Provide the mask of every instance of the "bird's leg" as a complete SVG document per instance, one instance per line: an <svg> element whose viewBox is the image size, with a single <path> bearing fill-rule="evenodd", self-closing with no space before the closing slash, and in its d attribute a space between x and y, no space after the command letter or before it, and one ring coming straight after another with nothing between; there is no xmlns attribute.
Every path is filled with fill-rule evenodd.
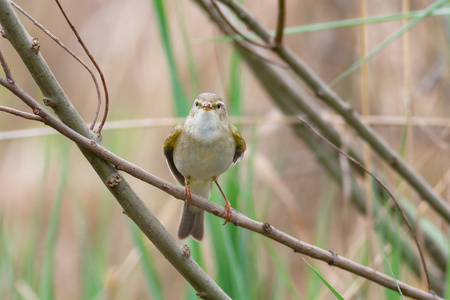
<svg viewBox="0 0 450 300"><path fill-rule="evenodd" d="M191 190L189 186L189 182L190 183L188 179L186 180L185 181L185 204L189 203L190 201L191 203Z"/></svg>
<svg viewBox="0 0 450 300"><path fill-rule="evenodd" d="M214 180L215 183L219 189L226 202L226 204L224 207L226 211L225 216L226 216L225 221L223 224L224 225L229 222L232 216L232 214L231 205L221 188L221 187L217 181L218 180Z"/></svg>
<svg viewBox="0 0 450 300"><path fill-rule="evenodd" d="M189 185L185 185L185 203L189 203L191 200L191 191Z"/></svg>

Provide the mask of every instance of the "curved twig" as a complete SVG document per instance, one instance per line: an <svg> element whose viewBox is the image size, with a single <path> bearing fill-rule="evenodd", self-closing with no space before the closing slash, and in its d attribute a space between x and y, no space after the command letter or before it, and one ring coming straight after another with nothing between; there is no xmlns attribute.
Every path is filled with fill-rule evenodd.
<svg viewBox="0 0 450 300"><path fill-rule="evenodd" d="M116 199L126 213L170 263L192 286L204 299L230 299L226 294L196 262L181 246L167 231L155 216L148 208L114 166L94 154L78 144L82 153L86 158L110 192ZM59 120L17 86L4 79L0 79L1 85L5 85L8 89L33 108L34 113L57 124L58 130L72 133L81 138L92 148L96 148L97 136L93 134L85 124L67 97L40 53L38 49L32 48L34 40L26 30L8 0L0 0L0 23L4 31L4 35L13 46L30 72L43 95L51 102L56 114L62 120Z"/></svg>
<svg viewBox="0 0 450 300"><path fill-rule="evenodd" d="M92 131L97 120L99 112L101 105L101 95L97 80L94 74L87 64L71 50L64 44L54 35L24 10L17 4L10 0L11 4L24 15L36 26L40 29L46 34L61 47L67 52L76 60L88 71L92 78L96 89L97 97L98 101L97 102L97 106L95 116L90 128Z"/></svg>
<svg viewBox="0 0 450 300"><path fill-rule="evenodd" d="M292 53L289 49L282 45L281 47L274 49L274 51L292 70L301 79L315 92L316 96L322 100L330 107L340 114L346 121L346 123L356 131L360 137L367 141L386 163L405 179L414 190L443 218L450 224L450 206L441 196L437 194L429 184L398 155L399 154L371 128L365 124L351 106L340 97L308 66ZM249 14L240 4L233 0L219 0L229 7L255 34L268 43L270 42L271 37L270 33ZM195 0L205 6L210 3L210 0Z"/></svg>
<svg viewBox="0 0 450 300"><path fill-rule="evenodd" d="M260 47L264 49L269 49L272 47L265 44L259 43L249 38L237 28L233 25L231 21L229 21L227 17L224 15L219 6L217 3L217 0L211 0L211 2L214 7L218 13L223 19L232 31L249 43L256 46ZM233 37L233 35L230 36Z"/></svg>
<svg viewBox="0 0 450 300"><path fill-rule="evenodd" d="M222 12L219 8L215 2L215 0L211 0L211 3L214 9L223 20L226 24L228 26L221 26L223 31L225 31L229 36L233 38L236 43L237 43L243 48L253 54L257 57L267 62L272 64L283 68L287 68L287 65L284 64L273 60L265 56L260 54L253 49L250 45L240 39L239 37L244 37L244 35L239 32L231 23ZM233 31L237 32L239 35L237 36L235 35ZM254 42L250 43L254 45ZM257 46L262 46L258 44L257 44ZM206 9L210 9L209 7ZM246 40L248 39L243 38Z"/></svg>
<svg viewBox="0 0 450 300"><path fill-rule="evenodd" d="M333 263L333 265L342 269L363 277L389 289L397 291L399 287L404 295L417 299L442 299L431 293L426 292L390 277L382 273L320 248L301 241L279 230L267 223L263 223L255 221L234 210L230 222L235 225L261 234L290 248L297 252L328 263ZM84 149L94 154L112 164L119 170L123 171L166 192L183 202L185 198L185 193L184 189L167 182L137 166L114 154L92 140L81 135L67 126L47 111L36 101L18 86L14 84L10 84L2 78L0 78L0 84L7 88L32 108L34 112L46 120L50 126L79 145ZM219 217L225 216L225 208L193 193L191 200L193 205L205 210ZM140 228L145 232L151 228Z"/></svg>
<svg viewBox="0 0 450 300"><path fill-rule="evenodd" d="M97 132L99 136L101 136L101 132L104 125L106 121L109 110L109 95L105 79L103 73L101 69L91 54L78 33L75 27L71 22L65 12L59 1L60 0L55 0L59 8L67 22L77 38L78 41L84 50L97 70L100 76L104 90L105 96L105 108L103 117ZM93 130L99 113L100 107L100 102L96 111L95 116L90 129Z"/></svg>
<svg viewBox="0 0 450 300"><path fill-rule="evenodd" d="M374 174L364 167L361 163L336 146L322 135L314 128L304 119L300 117L298 118L307 128L337 151L351 161L377 181L378 184L388 193L402 217L412 235L419 253L421 261L423 267L427 282L428 290L431 290L430 280L426 263L423 253L416 234L411 225L403 210L394 196L387 186Z"/></svg>

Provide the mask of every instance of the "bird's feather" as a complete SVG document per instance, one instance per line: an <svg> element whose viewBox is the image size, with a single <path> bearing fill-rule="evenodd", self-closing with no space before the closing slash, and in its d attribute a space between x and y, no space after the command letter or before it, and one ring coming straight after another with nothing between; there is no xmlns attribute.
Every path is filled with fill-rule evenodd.
<svg viewBox="0 0 450 300"><path fill-rule="evenodd" d="M235 152L233 160L233 164L235 164L240 161L243 157L244 153L246 149L246 145L245 141L240 134L238 130L234 125L230 124L230 128L233 136L235 140L236 144Z"/></svg>
<svg viewBox="0 0 450 300"><path fill-rule="evenodd" d="M166 139L164 143L163 150L164 148L164 155L166 159L169 169L174 178L182 185L186 185L184 176L179 172L175 165L173 157L174 145L183 128L183 123L181 123L174 128Z"/></svg>

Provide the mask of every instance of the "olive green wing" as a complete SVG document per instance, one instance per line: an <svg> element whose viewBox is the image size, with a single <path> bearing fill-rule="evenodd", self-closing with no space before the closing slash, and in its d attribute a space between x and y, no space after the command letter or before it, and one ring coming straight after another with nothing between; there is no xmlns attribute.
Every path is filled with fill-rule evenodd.
<svg viewBox="0 0 450 300"><path fill-rule="evenodd" d="M234 125L230 124L230 126L233 136L235 140L236 144L235 152L233 160L233 164L235 164L240 161L243 157L244 153L246 149L246 145L245 141L240 134L238 130Z"/></svg>
<svg viewBox="0 0 450 300"><path fill-rule="evenodd" d="M185 184L185 179L183 175L179 172L175 165L173 158L174 145L177 139L182 131L183 126L183 122L174 128L164 142L163 148L165 157L170 171L172 175L180 184L184 186Z"/></svg>

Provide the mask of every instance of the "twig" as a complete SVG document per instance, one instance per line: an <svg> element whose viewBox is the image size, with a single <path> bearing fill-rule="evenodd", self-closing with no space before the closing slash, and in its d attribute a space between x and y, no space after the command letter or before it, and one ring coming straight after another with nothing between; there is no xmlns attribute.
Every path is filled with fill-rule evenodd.
<svg viewBox="0 0 450 300"><path fill-rule="evenodd" d="M211 0L211 2L214 7L218 13L223 19L232 31L249 43L256 46L266 49L268 49L271 47L266 44L259 43L249 38L237 28L233 25L231 21L229 21L227 17L224 15L219 6L217 3L217 0ZM233 35L230 36L233 37Z"/></svg>
<svg viewBox="0 0 450 300"><path fill-rule="evenodd" d="M417 236L403 210L400 206L398 202L389 189L379 178L367 169L359 162L339 148L332 143L322 135L314 128L304 119L300 117L298 117L301 122L310 130L321 139L324 141L341 154L345 156L365 172L375 179L380 186L388 193L402 217L412 235L419 253L421 261L426 277L428 288L428 290L431 290L430 281L426 263L421 247L418 241Z"/></svg>
<svg viewBox="0 0 450 300"><path fill-rule="evenodd" d="M24 10L14 2L10 0L10 3L18 10L24 15L36 26L40 29L68 53L84 67L88 71L92 78L96 89L97 95L97 100L98 98L96 112L90 129L93 130L95 124L97 120L99 112L101 105L101 95L97 80L94 74L87 64L71 50L64 44L54 35Z"/></svg>
<svg viewBox="0 0 450 300"><path fill-rule="evenodd" d="M366 125L348 103L341 98L314 72L303 62L284 46L282 46L274 50L278 55L293 71L299 77L315 92L316 96L324 101L329 106L339 113L345 119L347 124L353 128L359 135L371 145L372 149L376 151L385 161L390 166L405 179L418 194L433 207L435 211L445 219L447 223L450 223L450 207L448 203L442 199L425 180L404 161L392 147L381 138L373 129ZM231 0L221 0L221 2L228 6L241 20L263 40L269 43L271 37L269 32L264 28L239 4L235 1ZM196 0L202 2L204 6L206 0Z"/></svg>
<svg viewBox="0 0 450 300"><path fill-rule="evenodd" d="M363 277L390 289L397 291L397 283L404 295L417 299L442 299L432 294L426 292L394 279L380 272L352 261L340 256L333 254L328 251L301 241L275 228L267 223L262 223L255 221L234 210L230 222L237 226L259 233L292 249L295 251L327 263L333 262L333 265L342 269ZM75 142L84 149L90 152L114 165L117 169L125 172L164 191L178 199L184 202L185 196L184 188L179 187L161 179L154 175L114 154L92 140L81 135L68 127L47 111L24 91L14 84L7 84L6 80L0 78L0 84L7 88L31 107L39 115L47 121L49 125L62 134ZM192 204L219 217L225 216L225 208L202 197L194 194L192 196Z"/></svg>
<svg viewBox="0 0 450 300"><path fill-rule="evenodd" d="M278 0L278 15L276 33L274 39L273 48L279 48L282 44L283 35L284 31L285 17L285 0Z"/></svg>
<svg viewBox="0 0 450 300"><path fill-rule="evenodd" d="M218 7L215 2L215 0L211 0L211 3L214 9L218 14L225 22L227 26L223 26L220 23L221 29L234 39L234 41L238 44L243 48L262 60L282 68L287 68L287 66L283 63L278 62L271 59L257 52L249 45L240 39L239 37L243 37L245 35L240 34L239 36L235 36L233 30L234 26L231 23L221 11ZM206 9L210 10L210 6ZM234 29L235 30L237 31L237 29Z"/></svg>
<svg viewBox="0 0 450 300"><path fill-rule="evenodd" d="M14 83L14 78L13 80L12 75L11 73L8 65L1 51L0 52L0 63L2 67L5 74L6 78L9 83Z"/></svg>
<svg viewBox="0 0 450 300"><path fill-rule="evenodd" d="M104 115L100 124L97 131L98 135L101 136L101 132L104 125L106 121L109 110L109 95L105 79L103 73L101 69L91 54L78 33L75 27L71 22L65 12L59 1L60 0L55 0L64 17L72 30L76 36L80 44L94 65L98 72L100 76L104 90L105 96L105 106ZM90 129L93 130L95 123L96 123L100 107L98 106L95 116Z"/></svg>
<svg viewBox="0 0 450 300"><path fill-rule="evenodd" d="M116 199L126 213L171 264L194 288L199 293L205 295L206 299L230 299L226 294L196 262L182 251L179 244L167 231L164 227L138 196L114 166L80 146L81 151L110 192ZM6 37L11 43L28 69L44 96L51 100L54 105L56 115L60 118L61 122L38 103L17 86L0 79L0 82L21 99L33 108L34 113L53 122L59 130L75 135L83 139L84 144L92 148L97 148L96 140L97 136L93 134L85 124L67 97L40 53L29 47L33 44L32 38L24 27L8 0L0 0L0 22Z"/></svg>
<svg viewBox="0 0 450 300"><path fill-rule="evenodd" d="M1 111L17 116L30 120L38 121L46 123L45 122L45 120L39 116L34 114L29 113L12 108L0 105L0 111Z"/></svg>

